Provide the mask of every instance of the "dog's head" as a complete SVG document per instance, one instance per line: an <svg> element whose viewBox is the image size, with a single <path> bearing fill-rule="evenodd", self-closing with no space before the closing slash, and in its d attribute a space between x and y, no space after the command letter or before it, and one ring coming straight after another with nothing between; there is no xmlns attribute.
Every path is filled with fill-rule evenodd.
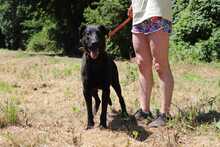
<svg viewBox="0 0 220 147"><path fill-rule="evenodd" d="M99 55L100 55L105 52L105 36L107 35L108 31L105 26L101 25L85 25L87 26L82 26L79 31L80 33L80 42L83 50L93 59L97 59Z"/></svg>

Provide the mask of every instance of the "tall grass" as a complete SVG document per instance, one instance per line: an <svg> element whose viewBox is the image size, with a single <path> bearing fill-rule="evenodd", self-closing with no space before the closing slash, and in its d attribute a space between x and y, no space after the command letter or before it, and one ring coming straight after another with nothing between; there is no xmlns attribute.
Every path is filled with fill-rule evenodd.
<svg viewBox="0 0 220 147"><path fill-rule="evenodd" d="M17 123L18 121L18 116L19 108L17 99L12 97L13 98L8 99L2 103L0 103L0 111L1 115L0 120L0 127L4 127L5 125L9 125L9 124L13 125Z"/></svg>
<svg viewBox="0 0 220 147"><path fill-rule="evenodd" d="M217 109L217 107L216 107L219 96L214 96L216 97L212 97L205 99L204 99L195 104L191 104L187 105L183 108L181 108L175 104L173 104L177 109L178 110L175 116L172 120L169 121L169 127L175 128L184 132L189 131L189 130L193 131L205 124L209 125L212 124L216 125L219 120L220 122L220 114Z"/></svg>

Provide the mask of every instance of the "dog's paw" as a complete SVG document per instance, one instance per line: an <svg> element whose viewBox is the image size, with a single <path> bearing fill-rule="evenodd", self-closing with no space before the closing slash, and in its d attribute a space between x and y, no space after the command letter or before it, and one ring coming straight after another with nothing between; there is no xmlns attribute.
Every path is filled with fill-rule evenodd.
<svg viewBox="0 0 220 147"><path fill-rule="evenodd" d="M102 129L107 129L107 125L105 124L100 124L99 127L102 131Z"/></svg>
<svg viewBox="0 0 220 147"><path fill-rule="evenodd" d="M94 127L94 125L87 125L86 129L85 130L93 129Z"/></svg>
<svg viewBox="0 0 220 147"><path fill-rule="evenodd" d="M86 129L87 130L94 128L94 122L92 123L88 123Z"/></svg>

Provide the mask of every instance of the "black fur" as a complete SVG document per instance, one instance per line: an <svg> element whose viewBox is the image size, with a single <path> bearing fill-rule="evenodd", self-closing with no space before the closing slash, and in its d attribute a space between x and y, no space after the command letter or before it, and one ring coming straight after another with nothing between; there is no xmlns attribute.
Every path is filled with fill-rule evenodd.
<svg viewBox="0 0 220 147"><path fill-rule="evenodd" d="M81 49L85 50L82 58L81 75L83 87L83 92L86 103L88 120L87 129L93 128L94 124L93 116L98 110L99 106L101 102L98 93L98 89L102 89L102 109L100 119L100 127L108 128L107 127L106 123L107 119L107 106L112 104L110 97L110 84L114 89L119 99L120 104L123 116L128 116L124 100L121 93L121 88L119 83L119 79L118 72L116 65L111 57L106 53L105 48L106 48L105 44L106 42L105 37L108 32L104 26L100 25L89 25L81 27L80 32L80 37ZM92 97L94 97L95 101L94 109L92 107Z"/></svg>

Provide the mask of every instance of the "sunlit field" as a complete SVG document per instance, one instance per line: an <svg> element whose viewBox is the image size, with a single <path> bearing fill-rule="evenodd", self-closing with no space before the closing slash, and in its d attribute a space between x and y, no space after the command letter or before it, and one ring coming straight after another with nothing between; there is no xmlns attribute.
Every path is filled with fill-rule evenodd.
<svg viewBox="0 0 220 147"><path fill-rule="evenodd" d="M138 94L138 75L135 63L128 61L116 61L118 68L122 90L130 117L127 119L122 119L119 114L120 109L118 99L113 90L111 90L111 98L114 106L108 108L108 129L99 129L98 125L99 123L100 109L95 118L95 128L90 130L85 131L86 123L86 108L82 92L82 88L80 76L80 58L74 58L44 55L45 54L32 54L20 51L16 51L0 50L0 147L70 147L74 146L95 147L109 147L150 146L154 147L191 146L216 146L220 146L220 63L211 63L207 64L199 63L193 64L172 62L171 66L175 80L175 85L172 104L171 113L173 117L168 123L166 127L156 128L147 128L147 121L136 122L132 116L139 107ZM159 82L155 72L154 74L154 80L155 82L151 101L152 107L152 111L156 114L160 106L160 91Z"/></svg>

